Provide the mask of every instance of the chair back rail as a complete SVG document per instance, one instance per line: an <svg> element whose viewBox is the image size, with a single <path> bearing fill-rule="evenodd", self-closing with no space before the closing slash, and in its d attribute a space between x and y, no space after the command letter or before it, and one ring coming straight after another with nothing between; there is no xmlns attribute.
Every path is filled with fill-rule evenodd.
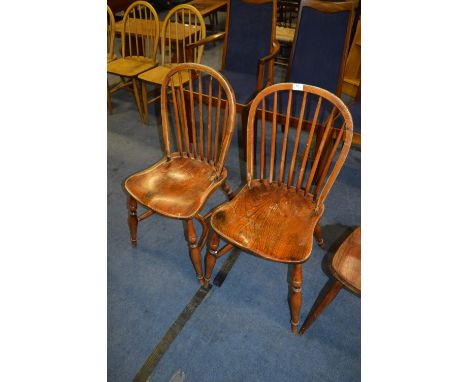
<svg viewBox="0 0 468 382"><path fill-rule="evenodd" d="M234 127L235 115L235 97L231 87L221 74L209 67L194 63L185 63L172 68L163 80L161 95L163 134L166 156L169 161L174 152L181 156L200 160L214 165L216 169L216 174L219 178L223 170L226 154L231 140ZM170 104L173 108L174 123L169 124ZM203 82L202 77L209 76L207 90Z"/></svg>
<svg viewBox="0 0 468 382"><path fill-rule="evenodd" d="M302 0L300 7L298 21L288 67L287 81L312 84L340 95L341 91L354 14L354 6L352 1L340 2L329 2L314 0Z"/></svg>
<svg viewBox="0 0 468 382"><path fill-rule="evenodd" d="M203 53L204 45L199 46L194 48L192 53L194 57L188 57L188 51L187 46L193 43L200 41L206 37L206 27L203 17L199 11L191 5L183 4L172 9L166 16L162 27L161 38L161 48L162 64L193 62L200 63Z"/></svg>
<svg viewBox="0 0 468 382"><path fill-rule="evenodd" d="M122 57L135 56L145 58L156 63L156 57L159 40L159 21L157 13L151 4L145 1L136 1L129 6L126 11L123 18L122 47Z"/></svg>
<svg viewBox="0 0 468 382"><path fill-rule="evenodd" d="M351 144L353 127L352 118L347 108L339 98L327 90L308 85L288 83L274 84L263 90L254 98L249 112L247 128L247 177L249 187L253 179L258 179L289 188L295 188L297 192L303 192L305 197L311 196L318 208L323 203L341 168L348 153ZM278 130L278 103L280 98L286 99L287 107L284 117L284 131ZM292 110L297 107L296 103L300 105L299 118L292 117ZM313 115L312 121L308 121L306 126L305 115ZM294 121L296 129L290 128ZM258 158L254 166L255 153Z"/></svg>
<svg viewBox="0 0 468 382"><path fill-rule="evenodd" d="M114 46L115 26L115 19L111 9L108 5L107 8L107 59L112 59L114 56Z"/></svg>

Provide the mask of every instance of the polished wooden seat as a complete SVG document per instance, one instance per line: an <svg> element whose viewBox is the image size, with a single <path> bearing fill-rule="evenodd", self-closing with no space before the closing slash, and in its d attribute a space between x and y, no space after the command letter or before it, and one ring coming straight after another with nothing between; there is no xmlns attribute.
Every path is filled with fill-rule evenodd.
<svg viewBox="0 0 468 382"><path fill-rule="evenodd" d="M333 257L331 265L332 271L334 272L334 276L350 289L357 293L360 293L361 287L361 228L357 227L352 233L343 243L339 248Z"/></svg>
<svg viewBox="0 0 468 382"><path fill-rule="evenodd" d="M289 188L284 184L280 186L276 183L262 182L256 179L251 185L243 188L230 203L223 204L213 215L211 220L212 228L223 237L226 236L230 242L239 247L266 259L279 262L290 263L304 262L310 257L312 249L314 229L321 215L320 211L316 211L314 203L304 197L303 192L299 193L293 188Z"/></svg>
<svg viewBox="0 0 468 382"><path fill-rule="evenodd" d="M165 157L153 165L128 177L123 184L128 196L128 220L132 245L137 246L137 224L155 213L165 216L186 221L190 257L200 284L203 278L200 251L205 243L208 232L208 224L200 212L209 196L220 187L228 198L232 198L232 193L226 180L227 174L224 163L233 133L235 118L235 97L229 84L218 72L206 66L193 63L186 63L174 67L167 73L162 82L161 95L161 108ZM194 83L200 81L207 76L210 84L209 94L211 98L208 105L204 105ZM202 233L198 242L193 220L197 220L202 226ZM147 209L137 217L138 203ZM188 79L189 88L185 88L183 79Z"/></svg>
<svg viewBox="0 0 468 382"><path fill-rule="evenodd" d="M359 296L361 293L361 228L358 227L346 238L334 255L331 264L331 268L334 279L330 279L323 288L311 309L300 331L302 335L312 324L317 318L334 299L343 286Z"/></svg>
<svg viewBox="0 0 468 382"><path fill-rule="evenodd" d="M311 255L315 235L319 244L323 242L319 222L325 210L324 202L343 164L351 146L353 125L350 113L342 101L327 90L303 84L281 83L265 88L253 100L248 114L247 135L247 184L234 199L223 204L213 210L211 218L213 233L205 259L205 287L209 283L216 260L234 247L238 247L260 258L293 265L290 306L292 332L297 333L302 295L302 265ZM285 100L286 110L283 133L277 118L279 100ZM290 128L293 117L293 101L299 101L298 122L296 129ZM266 120L267 98L272 106L272 124ZM309 114L313 116L310 129L305 127L304 116ZM228 244L218 251L220 237ZM319 115L325 124L319 126ZM333 145L327 145L332 139ZM258 160L254 161L255 152Z"/></svg>
<svg viewBox="0 0 468 382"><path fill-rule="evenodd" d="M129 6L125 13L123 20L123 30L121 35L122 49L122 57L107 63L107 72L122 77L122 82L110 89L110 93L112 94L119 90L132 87L140 118L143 119L143 113L140 100L139 92L139 83L137 79L137 75L157 65L156 54L159 41L159 25L158 16L152 5L145 1L136 1ZM138 27L135 29L135 25L146 25L146 28Z"/></svg>
<svg viewBox="0 0 468 382"><path fill-rule="evenodd" d="M124 186L139 203L146 206L156 212L166 216L177 218L191 218L201 209L208 198L226 179L227 172L223 171L220 177L216 177L216 167L212 164L193 158L180 156L176 154L171 156L170 162L164 159L153 166L130 177L126 180Z"/></svg>

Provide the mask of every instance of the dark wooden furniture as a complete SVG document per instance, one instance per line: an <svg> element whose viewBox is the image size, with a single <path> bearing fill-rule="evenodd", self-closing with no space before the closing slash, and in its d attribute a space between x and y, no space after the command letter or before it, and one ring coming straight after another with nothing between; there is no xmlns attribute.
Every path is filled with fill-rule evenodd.
<svg viewBox="0 0 468 382"><path fill-rule="evenodd" d="M137 77L140 73L152 68L157 65L156 54L159 41L159 28L158 15L152 6L147 1L136 1L129 6L124 14L123 23L123 29L121 37L122 51L122 57L107 63L107 72L121 77L124 80L109 90L111 94L117 91L125 88L132 87L135 100L141 120L144 118L140 101ZM143 28L144 23L148 26Z"/></svg>
<svg viewBox="0 0 468 382"><path fill-rule="evenodd" d="M245 130L250 103L259 90L273 83L273 69L274 59L279 50L279 44L275 41L276 19L276 0L228 0L227 8L226 32L217 33L189 46L193 49L197 47L220 39L224 39L222 66L221 72L232 86L237 99L236 111L241 114L244 138L245 142Z"/></svg>
<svg viewBox="0 0 468 382"><path fill-rule="evenodd" d="M172 9L166 16L161 29L161 63L156 67L140 74L137 78L141 81L144 122L148 124L148 105L159 99L159 95L148 100L147 85L154 85L158 91L165 76L171 68L180 63L192 62L199 63L201 62L204 46L188 50L186 46L206 38L206 30L203 17L197 9L190 5L182 4Z"/></svg>
<svg viewBox="0 0 468 382"><path fill-rule="evenodd" d="M213 232L210 247L205 256L205 287L209 283L216 260L235 246L262 259L293 265L292 292L290 303L292 332L297 333L302 294L302 265L311 255L314 233L318 240L323 241L318 223L325 209L324 202L347 156L352 141L352 119L346 107L340 99L326 90L307 85L284 83L270 86L260 92L252 102L248 116L247 133L247 185L230 201L213 210L211 221ZM283 134L276 117L278 100L285 95L287 102L287 111ZM290 129L292 104L299 100L300 108L298 129ZM324 152L325 143L335 127L338 131L331 151ZM265 115L267 98L274 104L271 124L266 123ZM303 128L303 122L306 111L314 116L310 130ZM328 114L323 132L318 134L318 118L324 113ZM218 250L220 236L227 243L222 249ZM254 126L257 121L260 126L255 132ZM254 152L257 152L257 163L254 163ZM339 126L334 126L341 118L343 122ZM257 132L260 136L257 141L253 137ZM325 165L319 168L319 160Z"/></svg>
<svg viewBox="0 0 468 382"><path fill-rule="evenodd" d="M150 167L134 174L125 180L124 187L128 194L128 220L132 245L137 246L137 226L139 222L155 213L165 216L182 220L187 223L187 233L190 256L198 279L202 284L202 266L200 252L207 238L208 226L200 212L209 196L220 186L229 198L232 194L226 180L227 174L224 163L234 129L235 113L235 99L231 87L219 73L209 67L197 64L187 63L172 68L162 82L161 99L162 119L165 157ZM206 107L201 98L201 80L208 77L210 99ZM198 242L193 220L197 219L204 229ZM137 203L148 209L137 217ZM170 109L173 116L171 126L169 122ZM184 89L183 83L188 83L188 88Z"/></svg>
<svg viewBox="0 0 468 382"><path fill-rule="evenodd" d="M360 296L361 292L361 228L357 227L345 240L334 255L331 264L331 269L334 278L329 281L322 290L319 295L300 330L301 336L309 328L316 319L333 300L336 296L343 286Z"/></svg>
<svg viewBox="0 0 468 382"><path fill-rule="evenodd" d="M227 0L192 0L187 4L194 6L201 14L204 18L208 18L209 22L206 27L213 31L214 31L218 23L218 12L226 10L227 4Z"/></svg>

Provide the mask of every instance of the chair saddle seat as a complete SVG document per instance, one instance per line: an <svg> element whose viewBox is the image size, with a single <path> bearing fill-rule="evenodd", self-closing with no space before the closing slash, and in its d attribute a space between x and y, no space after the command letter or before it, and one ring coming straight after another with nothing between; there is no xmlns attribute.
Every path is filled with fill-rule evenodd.
<svg viewBox="0 0 468 382"><path fill-rule="evenodd" d="M114 74L128 77L132 77L136 76L146 70L153 68L156 64L151 60L147 58L143 57L131 56L132 57L119 58L115 60L108 62L107 68L107 72Z"/></svg>
<svg viewBox="0 0 468 382"><path fill-rule="evenodd" d="M224 168L220 178L216 179L215 166L201 160L174 156L169 160L164 159L150 167L127 178L124 184L125 189L141 204L163 215L176 218L185 219L193 217L203 206L210 194L220 186L227 176L227 172Z"/></svg>
<svg viewBox="0 0 468 382"><path fill-rule="evenodd" d="M361 228L359 227L352 232L352 233L340 246L333 257L332 263L331 265L336 277L337 278L350 289L360 294L361 289Z"/></svg>
<svg viewBox="0 0 468 382"><path fill-rule="evenodd" d="M260 257L273 261L287 263L302 263L308 259L312 250L314 229L323 212L323 207L315 212L315 205L310 198L305 198L303 192L296 192L295 188L288 189L284 184L280 186L276 183L269 184L255 179L250 188L246 185L233 200L222 205L213 212L211 223L214 230L222 237L234 244Z"/></svg>

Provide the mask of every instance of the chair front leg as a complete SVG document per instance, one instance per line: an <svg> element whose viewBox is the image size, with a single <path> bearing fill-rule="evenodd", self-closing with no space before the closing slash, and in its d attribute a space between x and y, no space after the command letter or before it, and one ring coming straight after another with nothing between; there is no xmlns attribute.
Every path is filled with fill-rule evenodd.
<svg viewBox="0 0 468 382"><path fill-rule="evenodd" d="M309 328L316 319L334 299L342 287L340 283L336 280L330 280L324 287L321 291L318 297L310 311L303 325L300 330L301 336Z"/></svg>
<svg viewBox="0 0 468 382"><path fill-rule="evenodd" d="M143 122L148 125L148 97L147 92L146 83L142 82L141 85L142 98L143 108Z"/></svg>
<svg viewBox="0 0 468 382"><path fill-rule="evenodd" d="M203 284L202 265L200 253L200 249L197 242L197 235L194 226L193 219L189 219L187 222L187 229L189 248L190 257L194 268L196 273L197 278L200 284Z"/></svg>
<svg viewBox="0 0 468 382"><path fill-rule="evenodd" d="M109 113L112 114L112 106L111 95L109 83L107 80L107 104Z"/></svg>
<svg viewBox="0 0 468 382"><path fill-rule="evenodd" d="M295 264L294 267L291 287L292 291L290 302L291 320L291 328L293 333L296 334L298 329L299 321L299 317L302 301L302 264Z"/></svg>
<svg viewBox="0 0 468 382"><path fill-rule="evenodd" d="M138 223L137 210L137 202L133 197L129 195L128 198L128 222L130 233L131 239L131 243L132 247L136 247L137 243L137 227Z"/></svg>
<svg viewBox="0 0 468 382"><path fill-rule="evenodd" d="M136 78L132 78L133 88L134 97L136 102L139 114L141 120L144 120L139 93L138 88L138 81Z"/></svg>

